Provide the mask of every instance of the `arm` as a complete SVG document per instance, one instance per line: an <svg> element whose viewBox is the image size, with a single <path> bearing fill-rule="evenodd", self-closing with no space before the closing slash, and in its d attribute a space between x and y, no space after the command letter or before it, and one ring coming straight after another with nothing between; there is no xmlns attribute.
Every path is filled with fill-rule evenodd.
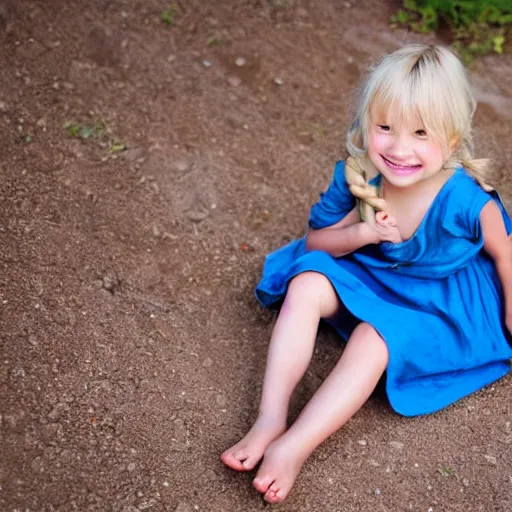
<svg viewBox="0 0 512 512"><path fill-rule="evenodd" d="M501 213L497 205L493 201L489 201L482 210L480 215L480 219L484 240L484 248L489 255L493 258L503 289L505 301L505 315L507 328L512 332L512 244L507 234Z"/></svg>
<svg viewBox="0 0 512 512"><path fill-rule="evenodd" d="M306 246L307 250L321 250L330 254L335 257L340 257L350 253L366 245L376 243L380 241L377 233L365 222L359 222L359 215L357 207L350 211L342 220L333 225L326 228L315 230L311 229L306 238Z"/></svg>

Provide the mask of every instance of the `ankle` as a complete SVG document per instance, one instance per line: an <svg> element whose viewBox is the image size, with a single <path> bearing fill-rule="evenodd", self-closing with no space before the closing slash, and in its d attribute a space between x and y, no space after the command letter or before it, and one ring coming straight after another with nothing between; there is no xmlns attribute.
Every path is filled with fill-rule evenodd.
<svg viewBox="0 0 512 512"><path fill-rule="evenodd" d="M285 431L287 424L287 419L286 415L280 414L276 414L272 412L264 411L260 410L257 418L255 423L260 423L271 426L272 425Z"/></svg>
<svg viewBox="0 0 512 512"><path fill-rule="evenodd" d="M303 464L309 457L316 447L310 444L307 439L302 439L289 430L282 434L279 438L274 441L270 447L286 453L294 459L297 463Z"/></svg>

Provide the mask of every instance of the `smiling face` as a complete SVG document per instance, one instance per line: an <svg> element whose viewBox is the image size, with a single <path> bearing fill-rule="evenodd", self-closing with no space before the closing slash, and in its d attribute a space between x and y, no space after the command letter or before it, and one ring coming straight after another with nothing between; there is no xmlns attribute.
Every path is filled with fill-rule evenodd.
<svg viewBox="0 0 512 512"><path fill-rule="evenodd" d="M358 158L367 157L388 182L399 187L406 187L435 176L445 167L450 168L460 165L461 159L472 158L471 125L475 104L464 67L454 54L445 48L420 45L413 45L398 50L387 56L374 68L360 90L360 98L355 119L347 133L347 149L351 156Z"/></svg>
<svg viewBox="0 0 512 512"><path fill-rule="evenodd" d="M455 144L454 140L448 145L440 143L433 133L429 132L418 116L413 116L407 120L400 120L387 113L375 113L370 116L367 139L367 155L370 161L388 182L397 187L404 188L432 177L440 172Z"/></svg>

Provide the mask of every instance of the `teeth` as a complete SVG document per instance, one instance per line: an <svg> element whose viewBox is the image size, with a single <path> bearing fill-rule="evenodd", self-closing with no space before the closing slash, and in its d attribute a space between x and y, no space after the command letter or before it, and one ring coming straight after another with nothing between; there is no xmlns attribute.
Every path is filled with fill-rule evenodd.
<svg viewBox="0 0 512 512"><path fill-rule="evenodd" d="M397 167L410 168L419 166L419 164L399 164L392 161L388 159L384 159L386 160L391 164Z"/></svg>

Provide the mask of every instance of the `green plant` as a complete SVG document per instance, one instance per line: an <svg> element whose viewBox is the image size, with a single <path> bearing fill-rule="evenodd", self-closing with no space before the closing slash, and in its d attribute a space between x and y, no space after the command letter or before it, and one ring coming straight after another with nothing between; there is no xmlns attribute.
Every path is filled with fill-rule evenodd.
<svg viewBox="0 0 512 512"><path fill-rule="evenodd" d="M111 153L117 153L123 151L127 149L127 147L125 143L121 141L116 141L118 142L114 142L110 143L110 145L109 149Z"/></svg>
<svg viewBox="0 0 512 512"><path fill-rule="evenodd" d="M476 56L491 52L502 53L506 43L512 36L512 2L508 0L403 0L403 8L390 18L392 25L405 25L418 32L427 32L439 30L444 25L450 27L453 47L459 52L463 61L467 64Z"/></svg>
<svg viewBox="0 0 512 512"><path fill-rule="evenodd" d="M442 477L448 477L454 475L454 469L450 467L442 467L438 469L438 471Z"/></svg>
<svg viewBox="0 0 512 512"><path fill-rule="evenodd" d="M174 2L172 2L160 15L160 20L165 24L169 26L173 25L175 20L175 16L179 13L179 9L178 5Z"/></svg>
<svg viewBox="0 0 512 512"><path fill-rule="evenodd" d="M65 122L64 127L72 137L76 137L81 139L86 140L90 138L97 138L102 136L105 130L104 124L100 122L101 123L84 124L72 122Z"/></svg>
<svg viewBox="0 0 512 512"><path fill-rule="evenodd" d="M215 34L213 34L207 38L207 46L221 45L226 43L227 39L221 35Z"/></svg>
<svg viewBox="0 0 512 512"><path fill-rule="evenodd" d="M64 123L63 127L68 133L72 137L78 138L84 141L93 140L99 145L104 148L108 148L111 153L117 153L127 149L127 145L120 139L112 135L111 129L106 127L104 123L101 121L86 123L82 123L71 121Z"/></svg>

